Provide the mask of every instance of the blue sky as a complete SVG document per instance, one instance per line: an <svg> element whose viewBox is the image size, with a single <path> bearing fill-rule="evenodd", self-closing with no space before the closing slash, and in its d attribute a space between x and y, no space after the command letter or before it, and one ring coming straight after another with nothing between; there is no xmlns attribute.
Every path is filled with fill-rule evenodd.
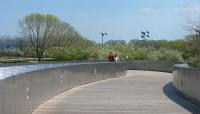
<svg viewBox="0 0 200 114"><path fill-rule="evenodd" d="M150 30L151 39L164 39L171 40L176 39L183 38L187 32L184 27L188 22L191 18L195 18L200 16L200 1L196 0L1 0L0 9L1 18L0 19L0 35L12 35L10 36L18 35L18 21L23 18L23 17L32 13L49 13L55 15L60 18L60 19L69 23L76 28L76 30L80 32L80 34L89 39L100 42L101 40L100 32L107 32L106 41L111 39L116 40L124 40L128 41L132 39L140 38L140 31Z"/></svg>

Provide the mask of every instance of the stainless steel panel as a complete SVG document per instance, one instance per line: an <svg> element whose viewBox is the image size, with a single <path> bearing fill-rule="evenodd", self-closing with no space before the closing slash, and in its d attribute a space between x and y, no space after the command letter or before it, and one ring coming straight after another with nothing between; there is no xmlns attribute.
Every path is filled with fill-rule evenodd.
<svg viewBox="0 0 200 114"><path fill-rule="evenodd" d="M176 65L175 67L175 71L174 71L175 73L173 75L173 84L177 91L178 91L177 93L182 96L186 98L196 104L200 105L200 90L199 92L200 84L200 69L190 68L184 65Z"/></svg>
<svg viewBox="0 0 200 114"><path fill-rule="evenodd" d="M75 66L70 66L63 69L64 73L63 71L64 77L63 76L64 87L69 89L70 88L76 87L77 86L90 82L95 81L95 77L93 73L93 65L73 65Z"/></svg>
<svg viewBox="0 0 200 114"><path fill-rule="evenodd" d="M118 64L116 63L109 63L105 64L96 64L97 73L97 77L101 80L102 79L114 78L118 76L117 75L116 73L119 71L116 71L120 68L118 68Z"/></svg>
<svg viewBox="0 0 200 114"><path fill-rule="evenodd" d="M39 105L43 103L47 100L52 97L52 87L51 76L49 76L49 70L39 70L41 71L33 72L32 71L31 78L31 93L32 107L34 111Z"/></svg>
<svg viewBox="0 0 200 114"><path fill-rule="evenodd" d="M63 70L62 72L61 68L58 68L54 69L48 71L49 73L50 78L51 76L51 80L49 81L51 81L52 95L53 96L57 95L57 94L62 92L63 90Z"/></svg>
<svg viewBox="0 0 200 114"><path fill-rule="evenodd" d="M171 72L173 71L173 67L174 63L172 62L161 61L147 60L137 60L135 61L127 61L126 64L127 69L132 70L145 70L156 71L167 72Z"/></svg>
<svg viewBox="0 0 200 114"><path fill-rule="evenodd" d="M15 92L16 108L16 114L30 114L32 111L32 104L30 96L31 88L30 90L31 84L31 73L25 73L27 74L23 74L15 76Z"/></svg>
<svg viewBox="0 0 200 114"><path fill-rule="evenodd" d="M95 81L122 76L125 72L125 65L122 63L105 63L66 63L56 64L34 65L29 65L17 67L17 66L14 67L0 68L1 73L0 74L0 114L29 114L39 106L50 98L60 93L69 89L77 86Z"/></svg>
<svg viewBox="0 0 200 114"><path fill-rule="evenodd" d="M4 101L3 97L4 99L3 94L3 80L0 80L0 114L4 114L3 113L4 108L3 110L4 106L2 105L4 105Z"/></svg>
<svg viewBox="0 0 200 114"><path fill-rule="evenodd" d="M10 77L8 78L3 80L3 91L4 101L3 99L4 107L3 111L4 113L2 114L15 114L15 77Z"/></svg>

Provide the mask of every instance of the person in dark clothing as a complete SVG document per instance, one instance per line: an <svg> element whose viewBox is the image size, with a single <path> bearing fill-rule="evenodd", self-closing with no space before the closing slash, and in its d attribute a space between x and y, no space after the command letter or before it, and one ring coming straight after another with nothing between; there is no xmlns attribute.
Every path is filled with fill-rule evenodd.
<svg viewBox="0 0 200 114"><path fill-rule="evenodd" d="M108 60L111 62L112 62L116 61L114 60L114 56L111 51L108 56Z"/></svg>

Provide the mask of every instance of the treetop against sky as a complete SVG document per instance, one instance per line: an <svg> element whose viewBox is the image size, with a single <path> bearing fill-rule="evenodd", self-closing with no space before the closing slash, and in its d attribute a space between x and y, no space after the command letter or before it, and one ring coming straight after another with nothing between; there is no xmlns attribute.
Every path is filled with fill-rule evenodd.
<svg viewBox="0 0 200 114"><path fill-rule="evenodd" d="M184 25L187 25L189 18L197 18L200 14L200 1L196 0L53 0L55 1L49 0L1 0L0 9L1 18L0 19L0 35L18 35L18 23L23 17L32 13L37 13L52 14L58 17L62 20L67 22L74 26L82 35L94 41L101 42L101 37L100 33L105 32L109 34L104 38L110 41L110 39L114 40L121 39L128 41L132 39L140 37L140 31L150 30L150 37L153 39L165 39L170 40L174 39L181 38L187 33L185 30Z"/></svg>

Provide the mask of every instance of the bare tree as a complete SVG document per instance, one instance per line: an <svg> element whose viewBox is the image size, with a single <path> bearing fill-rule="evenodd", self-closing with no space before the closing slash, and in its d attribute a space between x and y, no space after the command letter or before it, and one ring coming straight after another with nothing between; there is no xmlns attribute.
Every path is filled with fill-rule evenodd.
<svg viewBox="0 0 200 114"><path fill-rule="evenodd" d="M67 37L71 35L69 34L75 30L71 30L72 27L67 23L65 22L61 22L57 23L57 27L56 25L57 28L54 36L54 40L57 42L57 46L58 46L60 50L62 48L60 47L65 47L66 45L67 39L68 41Z"/></svg>
<svg viewBox="0 0 200 114"><path fill-rule="evenodd" d="M56 28L55 28L57 23L59 22L59 19L56 17L52 15L48 14L32 14L27 16L26 16L21 20L20 20L19 24L20 30L24 37L30 40L31 43L37 56L39 62L41 62L41 57L42 59L43 54L46 49L49 42L49 39L52 38Z"/></svg>
<svg viewBox="0 0 200 114"><path fill-rule="evenodd" d="M52 40L51 41L54 46L59 47L60 51L62 49L64 49L72 47L79 47L80 45L81 38L82 39L84 38L69 24L65 22L60 22L58 23L57 23L56 27L56 31Z"/></svg>

